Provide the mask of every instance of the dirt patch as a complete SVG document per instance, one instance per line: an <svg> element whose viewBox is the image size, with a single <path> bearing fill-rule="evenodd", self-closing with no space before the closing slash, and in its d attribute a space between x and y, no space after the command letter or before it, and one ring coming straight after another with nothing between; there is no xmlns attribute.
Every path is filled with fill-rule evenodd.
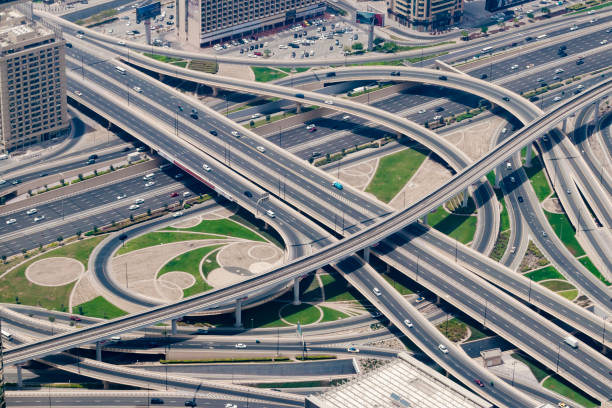
<svg viewBox="0 0 612 408"><path fill-rule="evenodd" d="M543 202L542 205L545 210L552 213L562 214L565 212L564 211L558 198L547 197Z"/></svg>
<svg viewBox="0 0 612 408"><path fill-rule="evenodd" d="M378 166L378 159L373 159L358 164L356 165L340 169L339 174L339 178L342 183L348 184L360 190L365 189L369 183ZM338 177L338 172L329 173Z"/></svg>
<svg viewBox="0 0 612 408"><path fill-rule="evenodd" d="M27 279L34 284L41 286L63 286L76 280L83 273L84 269L83 265L78 261L74 259L63 257L53 257L40 260L31 264L26 270L25 274Z"/></svg>

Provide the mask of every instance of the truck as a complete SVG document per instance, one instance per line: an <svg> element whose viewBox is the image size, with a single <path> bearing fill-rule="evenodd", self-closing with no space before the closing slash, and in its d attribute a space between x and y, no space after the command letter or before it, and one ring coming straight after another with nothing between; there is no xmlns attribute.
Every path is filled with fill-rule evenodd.
<svg viewBox="0 0 612 408"><path fill-rule="evenodd" d="M1 331L1 336L6 338L8 341L12 341L12 334L7 331L3 329Z"/></svg>
<svg viewBox="0 0 612 408"><path fill-rule="evenodd" d="M572 336L569 336L564 339L564 342L574 349L577 349L578 347L578 339Z"/></svg>
<svg viewBox="0 0 612 408"><path fill-rule="evenodd" d="M139 152L132 152L127 155L128 161L128 163L132 163L141 160L141 153Z"/></svg>

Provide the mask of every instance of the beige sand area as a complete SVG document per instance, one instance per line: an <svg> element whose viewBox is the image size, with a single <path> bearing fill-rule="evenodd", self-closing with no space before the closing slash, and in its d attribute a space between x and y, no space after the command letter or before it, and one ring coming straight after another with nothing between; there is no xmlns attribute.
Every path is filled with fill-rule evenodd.
<svg viewBox="0 0 612 408"><path fill-rule="evenodd" d="M84 267L81 262L74 259L63 257L52 257L39 260L31 264L25 271L26 278L31 282L40 286L63 286L77 280L84 271Z"/></svg>
<svg viewBox="0 0 612 408"><path fill-rule="evenodd" d="M217 255L217 261L221 267L214 270L209 273L207 280L209 284L216 288L225 287L265 272L282 263L284 259L283 252L273 244L257 242L237 242L222 248Z"/></svg>
<svg viewBox="0 0 612 408"><path fill-rule="evenodd" d="M364 190L370 182L378 166L378 158L373 159L362 162L355 165L340 169L339 174L339 178L341 182L348 184L360 190ZM333 171L329 173L335 177L338 177L338 171Z"/></svg>

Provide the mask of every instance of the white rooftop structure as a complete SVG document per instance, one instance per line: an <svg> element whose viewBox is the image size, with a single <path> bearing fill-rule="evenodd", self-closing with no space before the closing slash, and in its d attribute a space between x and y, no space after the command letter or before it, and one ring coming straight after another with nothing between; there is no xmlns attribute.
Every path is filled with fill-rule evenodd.
<svg viewBox="0 0 612 408"><path fill-rule="evenodd" d="M384 366L370 373L357 377L344 384L319 395L307 397L305 407L316 408L387 408L391 407L414 408L478 408L493 407L487 401L437 372L406 353L400 353L399 358Z"/></svg>

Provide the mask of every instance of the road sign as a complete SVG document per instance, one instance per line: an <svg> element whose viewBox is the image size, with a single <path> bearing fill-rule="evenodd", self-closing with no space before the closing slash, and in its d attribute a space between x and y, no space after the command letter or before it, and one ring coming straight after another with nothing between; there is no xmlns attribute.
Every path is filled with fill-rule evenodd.
<svg viewBox="0 0 612 408"><path fill-rule="evenodd" d="M161 14L161 2L156 2L140 7L136 8L136 21L138 25L144 20L155 18Z"/></svg>
<svg viewBox="0 0 612 408"><path fill-rule="evenodd" d="M373 25L378 26L384 26L384 14L360 11L357 11L356 16L356 23Z"/></svg>

